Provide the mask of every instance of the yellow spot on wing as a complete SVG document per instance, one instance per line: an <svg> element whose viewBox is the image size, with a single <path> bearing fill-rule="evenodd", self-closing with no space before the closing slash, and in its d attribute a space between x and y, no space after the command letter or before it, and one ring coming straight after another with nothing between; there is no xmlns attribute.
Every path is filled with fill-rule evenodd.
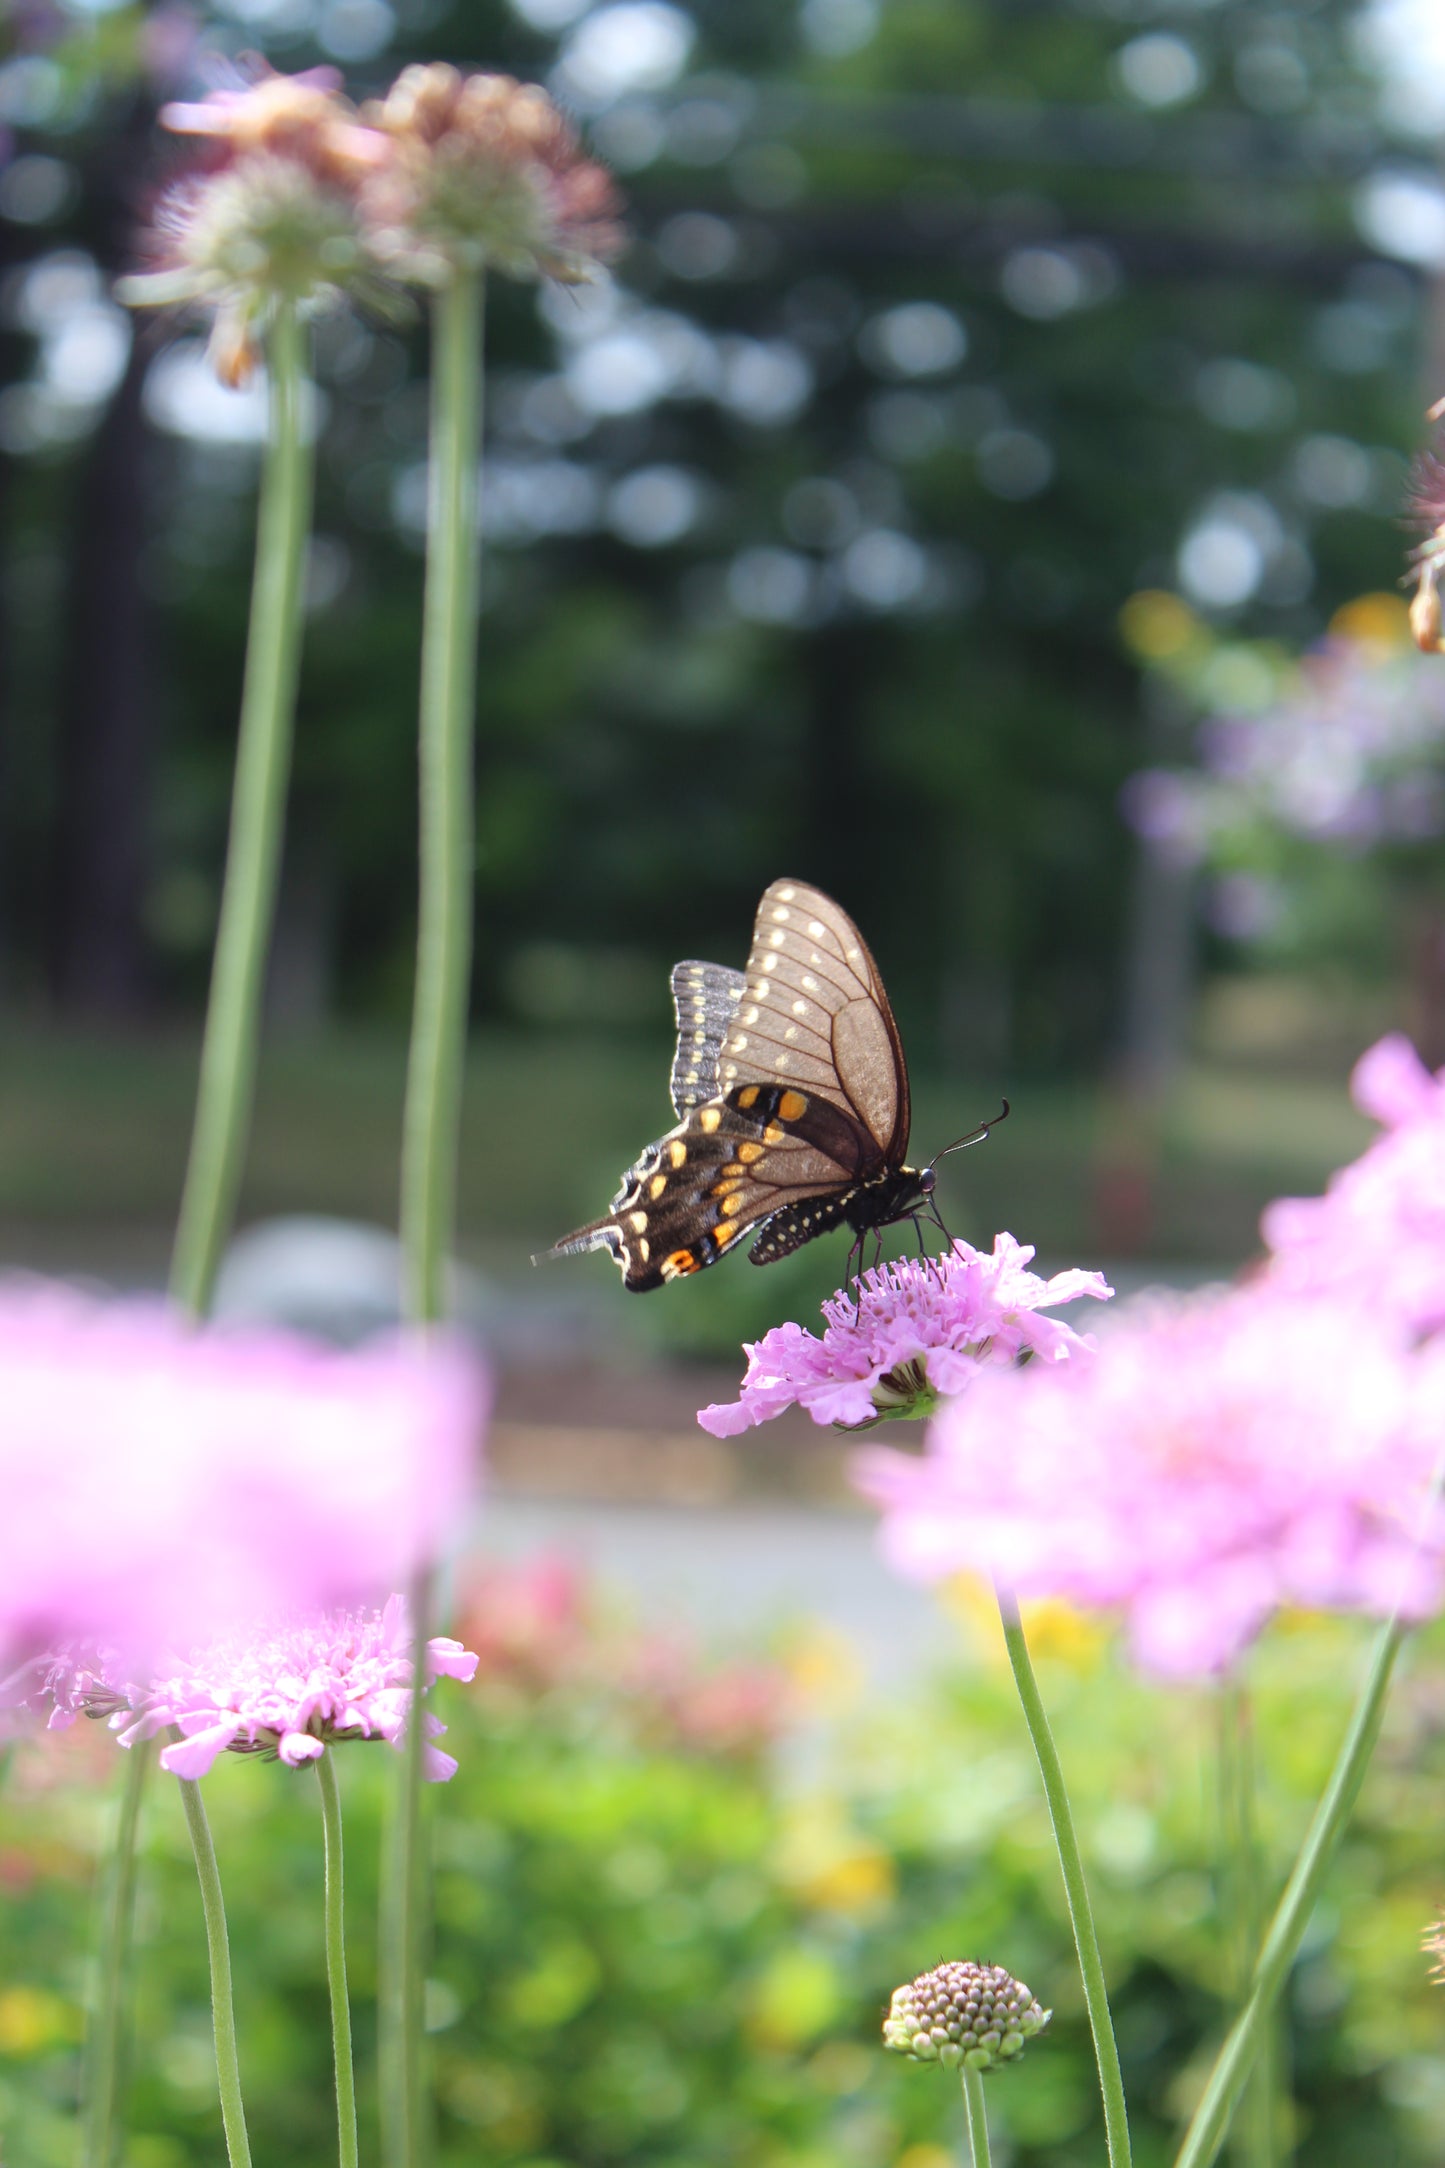
<svg viewBox="0 0 1445 2168"><path fill-rule="evenodd" d="M764 1144L775 1146L783 1141L785 1133L780 1124L775 1122L770 1122L764 1129Z"/></svg>
<svg viewBox="0 0 1445 2168"><path fill-rule="evenodd" d="M675 1168L679 1168L684 1165L687 1155L687 1146L680 1140L673 1140L669 1145L668 1149L671 1165Z"/></svg>
<svg viewBox="0 0 1445 2168"><path fill-rule="evenodd" d="M640 1234L644 1232L648 1223L647 1214L643 1211L637 1210L629 1213L628 1218L630 1226L634 1233Z"/></svg>
<svg viewBox="0 0 1445 2168"><path fill-rule="evenodd" d="M730 1217L740 1212L744 1208L745 1199L741 1193L736 1191L724 1197L721 1207L723 1214Z"/></svg>
<svg viewBox="0 0 1445 2168"><path fill-rule="evenodd" d="M737 1148L737 1159L746 1166L752 1164L763 1156L764 1146L754 1142L741 1143Z"/></svg>
<svg viewBox="0 0 1445 2168"><path fill-rule="evenodd" d="M750 1109L758 1099L760 1087L756 1085L750 1085L738 1094L737 1104L740 1109Z"/></svg>
<svg viewBox="0 0 1445 2168"><path fill-rule="evenodd" d="M714 1106L702 1108L699 1115L699 1121L703 1130L708 1133L715 1132L719 1125L721 1118L721 1110Z"/></svg>
<svg viewBox="0 0 1445 2168"><path fill-rule="evenodd" d="M667 1186L667 1176L660 1173L652 1177L649 1184L649 1195L651 1200L655 1201L661 1197Z"/></svg>

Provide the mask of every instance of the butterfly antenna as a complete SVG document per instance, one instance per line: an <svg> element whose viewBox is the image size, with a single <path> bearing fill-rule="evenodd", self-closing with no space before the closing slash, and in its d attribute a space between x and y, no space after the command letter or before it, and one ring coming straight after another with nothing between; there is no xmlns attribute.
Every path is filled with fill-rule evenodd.
<svg viewBox="0 0 1445 2168"><path fill-rule="evenodd" d="M985 1140L996 1126L1008 1117L1010 1110L1010 1102L1004 1098L998 1115L979 1125L972 1131L938 1153L928 1164L932 1168L938 1159L960 1149L966 1148Z"/></svg>

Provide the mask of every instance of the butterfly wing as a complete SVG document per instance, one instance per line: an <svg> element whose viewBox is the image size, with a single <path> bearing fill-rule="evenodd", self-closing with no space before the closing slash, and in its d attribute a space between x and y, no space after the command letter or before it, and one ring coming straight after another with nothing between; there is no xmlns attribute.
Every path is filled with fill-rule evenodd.
<svg viewBox="0 0 1445 2168"><path fill-rule="evenodd" d="M623 1179L608 1214L562 1238L549 1254L561 1256L602 1247L618 1263L626 1289L640 1293L713 1264L750 1228L788 1208L807 1207L810 1200L846 1199L854 1187L853 1137L842 1123L821 1137L808 1131L794 1104L800 1095L786 1087L744 1087L690 1109L675 1129L647 1148ZM837 1222L841 1212L798 1235L799 1242Z"/></svg>
<svg viewBox="0 0 1445 2168"><path fill-rule="evenodd" d="M677 1040L670 1080L670 1095L677 1115L684 1118L692 1107L716 1096L718 1089L718 1063L724 1040L732 1027L747 980L744 973L712 963L690 960L675 964L670 978L677 1026Z"/></svg>
<svg viewBox="0 0 1445 2168"><path fill-rule="evenodd" d="M856 1136L852 1167L858 1176L903 1163L911 1120L908 1074L898 1031L879 971L856 925L832 899L802 881L783 879L770 884L760 903L735 1026L724 1039L719 1059L718 1088L746 1110L746 1088L781 1085L807 1103L798 1120L837 1139L840 1122Z"/></svg>

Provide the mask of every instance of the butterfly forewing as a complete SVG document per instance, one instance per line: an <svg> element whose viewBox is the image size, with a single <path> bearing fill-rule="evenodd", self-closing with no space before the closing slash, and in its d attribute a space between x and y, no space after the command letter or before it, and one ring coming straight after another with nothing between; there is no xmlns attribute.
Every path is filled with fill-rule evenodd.
<svg viewBox="0 0 1445 2168"><path fill-rule="evenodd" d="M856 1171L903 1161L910 1125L908 1077L900 1040L879 972L859 932L845 912L821 891L796 880L771 883L760 903L736 1023L724 1041L719 1062L719 1088L724 1092L751 1082L792 1085L809 1098L817 1096L860 1130Z"/></svg>

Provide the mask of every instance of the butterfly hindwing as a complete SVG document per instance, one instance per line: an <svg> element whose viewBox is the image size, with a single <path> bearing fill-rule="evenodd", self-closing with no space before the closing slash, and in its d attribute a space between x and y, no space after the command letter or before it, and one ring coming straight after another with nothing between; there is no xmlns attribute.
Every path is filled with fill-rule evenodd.
<svg viewBox="0 0 1445 2168"><path fill-rule="evenodd" d="M670 1094L676 1114L682 1118L692 1108L718 1093L718 1062L724 1040L735 1022L738 1006L747 981L744 973L712 963L690 960L675 964L670 978L677 1026L677 1039L670 1080Z"/></svg>

